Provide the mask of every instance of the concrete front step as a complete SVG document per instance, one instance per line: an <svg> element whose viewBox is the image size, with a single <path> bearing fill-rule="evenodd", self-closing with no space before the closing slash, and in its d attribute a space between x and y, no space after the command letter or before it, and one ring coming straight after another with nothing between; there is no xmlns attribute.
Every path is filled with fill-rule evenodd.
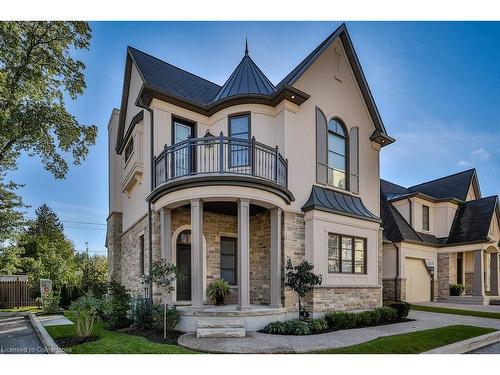
<svg viewBox="0 0 500 375"><path fill-rule="evenodd" d="M198 338L238 338L245 337L245 329L242 327L226 328L220 327L218 328L198 328L196 333Z"/></svg>
<svg viewBox="0 0 500 375"><path fill-rule="evenodd" d="M208 320L199 320L198 323L198 328L243 328L243 321L239 320L214 320L216 321Z"/></svg>

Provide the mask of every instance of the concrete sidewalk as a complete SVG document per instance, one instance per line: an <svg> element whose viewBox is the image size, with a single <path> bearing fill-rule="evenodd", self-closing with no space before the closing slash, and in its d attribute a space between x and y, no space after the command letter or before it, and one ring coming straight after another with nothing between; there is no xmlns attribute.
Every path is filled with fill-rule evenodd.
<svg viewBox="0 0 500 375"><path fill-rule="evenodd" d="M416 320L408 322L374 327L338 331L319 335L301 336L270 335L257 332L247 332L247 338L196 338L195 333L187 333L179 338L179 344L188 348L204 352L221 353L299 353L350 346L373 340L379 337L387 336L453 325L466 325L493 328L500 330L500 320L495 319L415 311L411 311L409 317Z"/></svg>
<svg viewBox="0 0 500 375"><path fill-rule="evenodd" d="M39 354L46 353L44 347L40 341L28 318L24 316L11 316L13 317L0 318L0 353L5 354Z"/></svg>
<svg viewBox="0 0 500 375"><path fill-rule="evenodd" d="M421 306L435 307L444 308L457 309L473 311L492 312L496 312L500 313L500 305L483 305L463 304L443 302L423 302L421 303L413 303L414 305Z"/></svg>

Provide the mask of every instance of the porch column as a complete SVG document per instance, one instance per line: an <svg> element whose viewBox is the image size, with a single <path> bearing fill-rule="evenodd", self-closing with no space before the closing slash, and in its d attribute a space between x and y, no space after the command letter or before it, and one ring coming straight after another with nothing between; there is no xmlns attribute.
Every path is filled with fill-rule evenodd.
<svg viewBox="0 0 500 375"><path fill-rule="evenodd" d="M167 208L162 208L160 211L160 238L161 258L166 260L167 262L172 263L172 243L171 236L172 238L171 223L171 210ZM173 299L172 298L172 293L168 293L170 294L165 295L165 303L171 304Z"/></svg>
<svg viewBox="0 0 500 375"><path fill-rule="evenodd" d="M237 257L238 265L238 310L250 309L249 271L250 272L249 266L250 262L249 251L249 199L240 199L238 203L238 247L239 253Z"/></svg>
<svg viewBox="0 0 500 375"><path fill-rule="evenodd" d="M484 288L483 261L484 263L483 254L483 250L474 250L474 269L472 295L477 296L484 296L485 294Z"/></svg>
<svg viewBox="0 0 500 375"><path fill-rule="evenodd" d="M271 290L270 307L277 308L282 308L281 301L281 216L282 216L280 208L271 209Z"/></svg>
<svg viewBox="0 0 500 375"><path fill-rule="evenodd" d="M203 242L203 202L199 199L193 199L190 201L191 207L191 306L195 308L201 308L203 305L203 248L202 250Z"/></svg>
<svg viewBox="0 0 500 375"><path fill-rule="evenodd" d="M491 253L490 256L490 292L492 296L498 296L499 294L499 254L497 253Z"/></svg>

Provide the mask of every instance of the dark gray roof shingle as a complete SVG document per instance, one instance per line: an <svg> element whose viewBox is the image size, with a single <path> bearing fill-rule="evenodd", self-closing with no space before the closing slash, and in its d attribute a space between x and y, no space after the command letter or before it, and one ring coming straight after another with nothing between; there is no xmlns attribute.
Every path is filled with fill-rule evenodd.
<svg viewBox="0 0 500 375"><path fill-rule="evenodd" d="M450 198L456 198L465 202L470 185L475 174L475 169L471 169L466 171L461 172L417 185L408 188L408 192L420 192L439 199Z"/></svg>
<svg viewBox="0 0 500 375"><path fill-rule="evenodd" d="M466 202L457 210L451 229L449 237L446 244L458 244L462 243L486 241L488 238L489 230L492 218L495 213L498 215L498 196L493 196Z"/></svg>
<svg viewBox="0 0 500 375"><path fill-rule="evenodd" d="M209 104L215 97L221 88L220 86L216 84L161 60L132 47L128 47L139 70L147 84L161 91L204 105Z"/></svg>
<svg viewBox="0 0 500 375"><path fill-rule="evenodd" d="M367 220L375 221L379 221L379 218L368 210L359 197L354 196L336 191L331 190L314 185L308 200L302 208L304 212L315 209L317 210L330 212L342 215L355 217Z"/></svg>

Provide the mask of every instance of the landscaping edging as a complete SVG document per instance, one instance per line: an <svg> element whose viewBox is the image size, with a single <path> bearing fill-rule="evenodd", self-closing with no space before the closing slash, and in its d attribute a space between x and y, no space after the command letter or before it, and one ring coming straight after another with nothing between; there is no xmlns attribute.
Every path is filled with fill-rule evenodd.
<svg viewBox="0 0 500 375"><path fill-rule="evenodd" d="M441 347L422 353L420 354L463 354L495 343L500 342L500 331L497 331L484 335L476 337Z"/></svg>
<svg viewBox="0 0 500 375"><path fill-rule="evenodd" d="M38 336L47 353L50 354L66 354L56 343L48 333L44 326L42 325L40 321L34 313L30 312L28 316L31 324Z"/></svg>

